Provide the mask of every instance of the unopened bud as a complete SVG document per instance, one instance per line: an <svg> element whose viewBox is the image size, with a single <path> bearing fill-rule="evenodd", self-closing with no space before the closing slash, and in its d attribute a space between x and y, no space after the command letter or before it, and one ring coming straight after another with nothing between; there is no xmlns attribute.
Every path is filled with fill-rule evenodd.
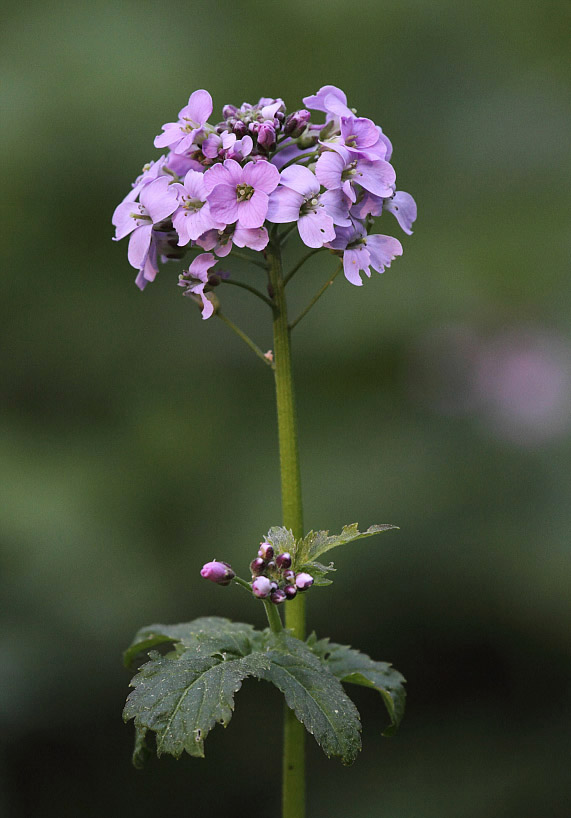
<svg viewBox="0 0 571 818"><path fill-rule="evenodd" d="M270 543L266 542L262 542L259 547L258 554L259 557L265 560L271 560L274 555L274 551L273 547Z"/></svg>
<svg viewBox="0 0 571 818"><path fill-rule="evenodd" d="M224 586L229 584L235 576L235 574L229 564L224 562L214 560L205 564L201 570L201 576L211 581Z"/></svg>
<svg viewBox="0 0 571 818"><path fill-rule="evenodd" d="M277 590L278 590L279 587L277 582L275 581L270 581L270 591L273 592Z"/></svg>
<svg viewBox="0 0 571 818"><path fill-rule="evenodd" d="M248 133L248 127L243 121L239 120L235 122L232 128L233 133L240 139Z"/></svg>
<svg viewBox="0 0 571 818"><path fill-rule="evenodd" d="M290 553L285 552L280 554L276 558L276 563L277 567L281 570L289 569L292 563L292 559Z"/></svg>
<svg viewBox="0 0 571 818"><path fill-rule="evenodd" d="M313 585L314 579L311 575L302 572L296 575L295 584L299 591L304 591Z"/></svg>
<svg viewBox="0 0 571 818"><path fill-rule="evenodd" d="M276 562L273 560L271 560L266 563L266 568L270 573L275 571L276 569Z"/></svg>
<svg viewBox="0 0 571 818"><path fill-rule="evenodd" d="M301 109L290 114L285 121L284 126L284 133L294 138L300 137L307 125L311 117L311 115L309 111L305 109Z"/></svg>
<svg viewBox="0 0 571 818"><path fill-rule="evenodd" d="M265 122L260 125L258 132L258 144L268 150L270 150L276 145L276 132L272 124Z"/></svg>
<svg viewBox="0 0 571 818"><path fill-rule="evenodd" d="M297 588L293 585L286 585L283 590L285 594L287 599L289 600L293 599L296 595L297 593Z"/></svg>
<svg viewBox="0 0 571 818"><path fill-rule="evenodd" d="M292 570L287 570L283 572L283 574L284 580L288 583L295 583L295 572Z"/></svg>
<svg viewBox="0 0 571 818"><path fill-rule="evenodd" d="M238 109L236 106L228 104L223 107L222 112L223 118L226 119L235 116L238 111Z"/></svg>
<svg viewBox="0 0 571 818"><path fill-rule="evenodd" d="M313 147L317 144L319 138L317 134L313 134L307 131L301 136L300 136L297 142L298 146L303 150Z"/></svg>
<svg viewBox="0 0 571 818"><path fill-rule="evenodd" d="M258 576L263 573L265 566L264 560L257 556L250 564L250 569L253 576Z"/></svg>
<svg viewBox="0 0 571 818"><path fill-rule="evenodd" d="M270 593L271 589L271 585L270 581L267 577L263 576L258 576L252 583L252 591L255 596L262 599L267 597Z"/></svg>
<svg viewBox="0 0 571 818"><path fill-rule="evenodd" d="M271 593L270 597L271 601L275 604L280 604L286 601L287 597L284 591L280 589L278 589Z"/></svg>

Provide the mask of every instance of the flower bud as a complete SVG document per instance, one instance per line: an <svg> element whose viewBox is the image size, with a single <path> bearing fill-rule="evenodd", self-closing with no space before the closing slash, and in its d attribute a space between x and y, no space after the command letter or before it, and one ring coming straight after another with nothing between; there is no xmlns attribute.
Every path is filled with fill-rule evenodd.
<svg viewBox="0 0 571 818"><path fill-rule="evenodd" d="M228 104L223 107L222 112L223 118L226 119L235 116L238 111L237 107L233 105Z"/></svg>
<svg viewBox="0 0 571 818"><path fill-rule="evenodd" d="M270 593L271 589L271 585L270 581L267 577L263 576L258 576L252 583L252 591L255 596L262 599L267 597Z"/></svg>
<svg viewBox="0 0 571 818"><path fill-rule="evenodd" d="M258 576L263 573L265 566L264 560L257 556L250 564L250 569L253 576Z"/></svg>
<svg viewBox="0 0 571 818"><path fill-rule="evenodd" d="M201 570L201 576L211 581L224 586L228 585L236 575L229 564L224 562L214 560L205 564Z"/></svg>
<svg viewBox="0 0 571 818"><path fill-rule="evenodd" d="M271 560L274 555L274 550L271 544L266 542L262 542L258 551L258 556L265 560Z"/></svg>
<svg viewBox="0 0 571 818"><path fill-rule="evenodd" d="M278 590L279 586L277 582L272 580L271 582L270 580L270 591L273 592L277 590Z"/></svg>
<svg viewBox="0 0 571 818"><path fill-rule="evenodd" d="M266 567L267 571L271 573L275 571L276 569L276 564L274 560L270 560L270 561L266 563Z"/></svg>
<svg viewBox="0 0 571 818"><path fill-rule="evenodd" d="M299 137L297 145L303 150L313 147L318 143L319 139L318 134L313 134L307 131L303 135Z"/></svg>
<svg viewBox="0 0 571 818"><path fill-rule="evenodd" d="M286 582L290 584L294 584L295 582L295 572L292 570L287 570L283 572L283 577Z"/></svg>
<svg viewBox="0 0 571 818"><path fill-rule="evenodd" d="M292 561L291 556L289 552L285 552L278 555L275 560L277 567L281 570L290 569Z"/></svg>
<svg viewBox="0 0 571 818"><path fill-rule="evenodd" d="M256 122L250 122L248 126L248 130L253 134L257 134L260 128L260 123Z"/></svg>
<svg viewBox="0 0 571 818"><path fill-rule="evenodd" d="M285 594L287 599L289 600L293 599L296 595L297 593L297 588L293 585L286 585L283 590Z"/></svg>
<svg viewBox="0 0 571 818"><path fill-rule="evenodd" d="M274 127L270 124L265 122L260 125L258 132L258 144L270 151L276 144L276 135Z"/></svg>
<svg viewBox="0 0 571 818"><path fill-rule="evenodd" d="M248 133L248 127L243 121L239 120L235 122L232 128L233 133L240 139Z"/></svg>
<svg viewBox="0 0 571 818"><path fill-rule="evenodd" d="M278 589L271 593L270 597L271 601L275 604L280 604L286 601L287 597L284 591L280 589Z"/></svg>
<svg viewBox="0 0 571 818"><path fill-rule="evenodd" d="M309 111L305 109L301 109L290 114L286 119L284 125L284 133L294 138L300 137L311 117L311 115Z"/></svg>
<svg viewBox="0 0 571 818"><path fill-rule="evenodd" d="M304 591L310 587L314 583L314 579L311 575L302 572L296 575L295 584L299 591Z"/></svg>

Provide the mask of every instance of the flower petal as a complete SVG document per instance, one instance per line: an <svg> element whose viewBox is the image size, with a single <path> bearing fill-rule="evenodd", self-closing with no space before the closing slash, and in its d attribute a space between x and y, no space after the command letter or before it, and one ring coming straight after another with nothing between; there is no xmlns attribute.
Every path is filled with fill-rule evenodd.
<svg viewBox="0 0 571 818"><path fill-rule="evenodd" d="M383 160L372 161L364 159L358 159L356 168L357 172L354 178L363 188L376 195L384 197L391 196L394 189L394 185L396 178L396 174L393 167L387 162Z"/></svg>
<svg viewBox="0 0 571 818"><path fill-rule="evenodd" d="M320 196L320 201L325 207L326 212L332 218L335 225L349 227L352 223L348 215L349 209L351 202L341 189L339 188L332 190L328 190Z"/></svg>
<svg viewBox="0 0 571 818"><path fill-rule="evenodd" d="M262 226L266 218L269 200L268 195L260 190L256 190L250 199L238 203L237 207L238 213L238 226L245 228L256 228Z"/></svg>
<svg viewBox="0 0 571 818"><path fill-rule="evenodd" d="M246 164L243 169L243 182L267 194L273 193L280 181L280 174L276 167L267 161L260 160L256 162L251 161Z"/></svg>
<svg viewBox="0 0 571 818"><path fill-rule="evenodd" d="M208 200L213 218L225 224L230 224L238 220L238 205L236 191L236 186L228 184L218 184L208 196Z"/></svg>
<svg viewBox="0 0 571 818"><path fill-rule="evenodd" d="M333 151L327 151L321 155L316 164L315 174L319 183L328 189L334 189L342 186L342 174L346 163L344 158L340 153Z"/></svg>
<svg viewBox="0 0 571 818"><path fill-rule="evenodd" d="M280 186L270 195L267 216L268 221L275 223L287 223L297 221L299 217L300 208L303 203L303 196L289 188Z"/></svg>
<svg viewBox="0 0 571 818"><path fill-rule="evenodd" d="M384 200L384 209L395 216L402 230L410 236L413 232L411 227L417 217L417 208L415 200L410 194L403 191L397 191L392 198Z"/></svg>
<svg viewBox="0 0 571 818"><path fill-rule="evenodd" d="M384 272L385 267L389 267L393 259L403 254L403 249L401 243L395 238L383 235L375 234L367 237L366 241L366 245L370 255L370 263L373 268L380 273Z"/></svg>
<svg viewBox="0 0 571 818"><path fill-rule="evenodd" d="M369 254L364 246L360 246L350 250L345 250L343 257L344 274L349 282L356 286L362 286L363 283L359 273L362 269L370 278L370 269L369 271L370 258Z"/></svg>
<svg viewBox="0 0 571 818"><path fill-rule="evenodd" d="M307 197L318 194L320 189L320 184L315 175L308 168L297 165L291 165L282 171L280 177L280 184Z"/></svg>
<svg viewBox="0 0 571 818"><path fill-rule="evenodd" d="M140 195L140 200L147 210L153 222L157 223L171 215L178 206L178 202L177 191L170 186L168 177L164 176L158 178L142 189Z"/></svg>
<svg viewBox="0 0 571 818"><path fill-rule="evenodd" d="M189 117L196 123L202 125L207 121L212 112L213 108L212 98L209 92L205 90L197 90L190 96L188 104L184 110Z"/></svg>
<svg viewBox="0 0 571 818"><path fill-rule="evenodd" d="M143 265L147 252L148 252L151 240L152 225L148 224L138 228L132 233L129 243L128 250L128 260L132 267L140 269Z"/></svg>
<svg viewBox="0 0 571 818"><path fill-rule="evenodd" d="M335 239L335 230L332 218L325 212L323 208L319 208L317 212L313 211L301 217L298 222L298 228L300 236L305 245L312 248L317 248L322 247L324 243L331 241Z"/></svg>
<svg viewBox="0 0 571 818"><path fill-rule="evenodd" d="M233 241L236 246L241 248L246 247L257 251L261 251L267 246L269 239L268 233L265 227L261 227L252 229L237 227L234 232L233 237Z"/></svg>

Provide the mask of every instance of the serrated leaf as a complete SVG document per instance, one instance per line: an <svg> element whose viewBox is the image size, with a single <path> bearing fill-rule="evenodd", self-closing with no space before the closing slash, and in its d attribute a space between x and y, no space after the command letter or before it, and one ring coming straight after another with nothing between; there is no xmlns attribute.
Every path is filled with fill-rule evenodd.
<svg viewBox="0 0 571 818"><path fill-rule="evenodd" d="M142 769L145 763L151 754L151 752L146 743L147 728L142 727L136 727L134 751L133 749L132 760L133 766L137 769Z"/></svg>
<svg viewBox="0 0 571 818"><path fill-rule="evenodd" d="M151 660L145 664L131 682L134 689L127 699L123 715L125 721L134 718L137 734L136 754L148 729L156 734L157 756L167 753L179 758L183 751L198 757L204 757L204 740L217 722L227 725L231 718L234 706L234 694L240 689L243 679L249 676L261 677L270 664L268 654L257 652L241 657L224 658L209 655L203 648L188 650L177 658L169 658L152 651Z"/></svg>
<svg viewBox="0 0 571 818"><path fill-rule="evenodd" d="M265 539L272 545L276 554L286 552L293 553L296 542L292 532L284 527L272 527L268 532Z"/></svg>
<svg viewBox="0 0 571 818"><path fill-rule="evenodd" d="M357 529L359 524L355 523L344 527L339 535L329 535L329 531L311 531L300 541L295 546L295 566L304 565L315 560L320 556L330 550L358 539L365 538L384 531L397 528L397 526L386 524L372 526L362 533Z"/></svg>
<svg viewBox="0 0 571 818"><path fill-rule="evenodd" d="M312 653L304 643L286 634L271 639L269 653L270 665L262 674L263 678L271 682L283 692L288 706L314 737L327 756L339 756L344 764L352 764L361 748L360 735L361 726L357 709L334 674Z"/></svg>
<svg viewBox="0 0 571 818"><path fill-rule="evenodd" d="M332 584L332 580L326 578L325 574L336 571L333 562L326 566L318 562L309 562L304 564L297 566L299 570L310 574L314 579L314 585L320 587L330 585Z"/></svg>
<svg viewBox="0 0 571 818"><path fill-rule="evenodd" d="M137 656L163 644L170 643L179 643L188 648L196 646L205 639L225 635L229 643L234 642L235 652L239 655L243 655L251 651L255 632L253 626L245 623L235 623L225 618L219 617L202 617L187 623L183 623L172 625L154 624L140 629L135 636L131 644L124 653L124 663L126 667L130 667Z"/></svg>
<svg viewBox="0 0 571 818"><path fill-rule="evenodd" d="M381 695L392 723L383 731L383 735L388 736L392 735L396 732L404 714L406 695L404 684L406 679L389 663L372 660L369 656L350 647L330 642L327 638L317 641L314 635L306 641L309 647L341 682L357 684L377 690Z"/></svg>

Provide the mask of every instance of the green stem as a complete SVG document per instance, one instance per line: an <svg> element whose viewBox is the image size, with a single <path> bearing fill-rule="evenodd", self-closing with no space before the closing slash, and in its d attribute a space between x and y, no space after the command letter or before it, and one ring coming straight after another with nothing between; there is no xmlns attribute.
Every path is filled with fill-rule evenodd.
<svg viewBox="0 0 571 818"><path fill-rule="evenodd" d="M269 298L254 287L246 283L235 280L230 278L228 279L221 279L221 284L227 284L239 287L248 291L255 295L263 301L273 309L273 302Z"/></svg>
<svg viewBox="0 0 571 818"><path fill-rule="evenodd" d="M252 350L264 363L273 369L274 365L271 359L267 357L257 345L236 325L218 310L215 314Z"/></svg>
<svg viewBox="0 0 571 818"><path fill-rule="evenodd" d="M263 601L268 621L271 631L275 634L282 632L283 628L282 622L276 606L276 605L265 599Z"/></svg>
<svg viewBox="0 0 571 818"><path fill-rule="evenodd" d="M342 271L342 263L330 278L320 289L312 299L308 305L294 321L290 325L290 330L292 330L311 309L319 299L333 283L338 274Z"/></svg>
<svg viewBox="0 0 571 818"><path fill-rule="evenodd" d="M311 250L304 255L300 260L284 278L284 286L292 279L295 274L305 263L310 258L321 250L323 248L317 248Z"/></svg>
<svg viewBox="0 0 571 818"><path fill-rule="evenodd" d="M270 281L274 303L274 340L275 376L280 462L283 524L292 531L295 538L303 537L303 525L299 455L291 357L291 348L282 265L279 244L270 241L267 252ZM286 706L284 720L282 812L282 818L305 818L305 733L303 725L298 721L293 711ZM285 609L285 625L298 639L305 640L305 597L300 594L293 600L287 602Z"/></svg>
<svg viewBox="0 0 571 818"><path fill-rule="evenodd" d="M260 261L257 259L239 251L233 248L231 252L232 257L238 258L242 260L246 261L259 267L267 271L267 266L265 262Z"/></svg>

